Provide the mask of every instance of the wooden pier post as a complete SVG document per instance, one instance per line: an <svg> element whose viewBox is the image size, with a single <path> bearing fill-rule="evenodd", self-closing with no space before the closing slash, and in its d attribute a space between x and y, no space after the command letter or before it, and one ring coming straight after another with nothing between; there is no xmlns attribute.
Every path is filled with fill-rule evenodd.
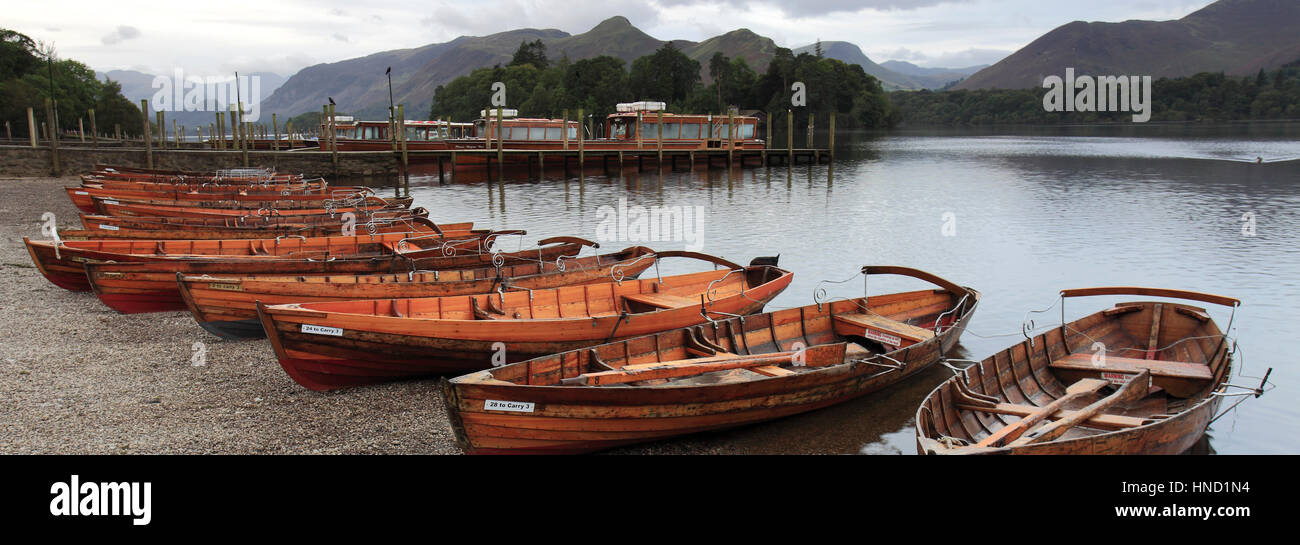
<svg viewBox="0 0 1300 545"><path fill-rule="evenodd" d="M173 130L174 148L179 149L181 144L183 127L178 128L178 124L177 120L173 117Z"/></svg>
<svg viewBox="0 0 1300 545"><path fill-rule="evenodd" d="M50 139L51 165L51 175L56 177L60 175L58 151L58 128L55 122L53 103L50 99L46 99L45 103L48 122Z"/></svg>
<svg viewBox="0 0 1300 545"><path fill-rule="evenodd" d="M146 168L153 169L152 151L148 104L147 99L141 99L142 115L142 134L145 145L146 157Z"/></svg>
<svg viewBox="0 0 1300 545"><path fill-rule="evenodd" d="M97 131L96 118L94 109L89 109L88 114L90 121L91 132L92 138L92 147L98 148L99 135Z"/></svg>
<svg viewBox="0 0 1300 545"><path fill-rule="evenodd" d="M294 146L293 141L294 135L292 127L292 120L286 122L286 128L285 126L286 136L286 141L288 150L292 150Z"/></svg>
<svg viewBox="0 0 1300 545"><path fill-rule="evenodd" d="M328 132L327 138L331 152L332 164L337 172L338 161L337 134L335 115L335 107L334 103L327 106L328 114L328 122L327 126Z"/></svg>
<svg viewBox="0 0 1300 545"><path fill-rule="evenodd" d="M30 144L32 148L38 148L38 131L35 120L33 108L29 107L28 106L27 111L28 126L29 130Z"/></svg>
<svg viewBox="0 0 1300 545"><path fill-rule="evenodd" d="M583 128L583 116L584 110L579 107L578 112L579 131L578 129L578 167L580 180L582 177L583 169L585 165L585 155L584 146L585 136Z"/></svg>
<svg viewBox="0 0 1300 545"><path fill-rule="evenodd" d="M828 145L829 159L832 163L834 161L835 151L835 113L833 110L829 115L829 141Z"/></svg>
<svg viewBox="0 0 1300 545"><path fill-rule="evenodd" d="M114 132L115 140L120 144L122 144L122 135L120 125L115 123L114 126Z"/></svg>
<svg viewBox="0 0 1300 545"><path fill-rule="evenodd" d="M250 144L248 130L248 123L243 121L244 117L244 112L242 104L242 100L238 104L238 118L243 129L240 134L243 138L241 145L243 164L245 168L249 167L249 150Z"/></svg>
<svg viewBox="0 0 1300 545"><path fill-rule="evenodd" d="M657 133L656 137L657 153L657 168L662 170L663 154L663 112L661 109L657 115Z"/></svg>
<svg viewBox="0 0 1300 545"><path fill-rule="evenodd" d="M220 112L216 112L215 117L215 123L210 125L210 137L213 141L209 145L214 149L224 149L224 131L222 127L222 122L223 114Z"/></svg>
<svg viewBox="0 0 1300 545"><path fill-rule="evenodd" d="M568 108L564 109L562 114L563 118L562 129L562 149L566 152L569 148L569 141L567 127L568 129Z"/></svg>
<svg viewBox="0 0 1300 545"><path fill-rule="evenodd" d="M789 108L787 111L787 164L793 164L793 112Z"/></svg>
<svg viewBox="0 0 1300 545"><path fill-rule="evenodd" d="M279 151L279 132L278 119L277 114L273 112L272 116L273 122L273 130L272 147L273 151Z"/></svg>
<svg viewBox="0 0 1300 545"><path fill-rule="evenodd" d="M404 107L400 103L397 107L397 115L396 124L398 128L401 149L402 175L404 195L409 196L409 167L407 138L405 128Z"/></svg>
<svg viewBox="0 0 1300 545"><path fill-rule="evenodd" d="M81 143L85 143L84 119L85 118L79 118L78 122L79 124L79 128L78 132L79 138Z"/></svg>
<svg viewBox="0 0 1300 545"><path fill-rule="evenodd" d="M770 166L767 156L767 150L772 147L772 118L770 112L765 112L766 137L764 141L764 145L761 154L762 160L765 166Z"/></svg>
<svg viewBox="0 0 1300 545"><path fill-rule="evenodd" d="M735 119L734 110L729 110L728 113L728 156L728 168L731 168L734 162L734 154L736 129L734 123Z"/></svg>
<svg viewBox="0 0 1300 545"><path fill-rule="evenodd" d="M643 125L642 112L638 110L637 115L636 133L637 137L637 148L638 150L642 149L643 145Z"/></svg>
<svg viewBox="0 0 1300 545"><path fill-rule="evenodd" d="M503 165L503 143L504 139L503 128L503 108L499 107L496 110L497 115L496 126L497 144L496 148L497 152L497 160L499 165Z"/></svg>
<svg viewBox="0 0 1300 545"><path fill-rule="evenodd" d="M806 138L806 148L810 150L814 148L814 117L813 112L809 109L808 116L808 122Z"/></svg>
<svg viewBox="0 0 1300 545"><path fill-rule="evenodd" d="M12 140L12 135L11 126L9 121L5 121L6 135L6 139L8 140Z"/></svg>

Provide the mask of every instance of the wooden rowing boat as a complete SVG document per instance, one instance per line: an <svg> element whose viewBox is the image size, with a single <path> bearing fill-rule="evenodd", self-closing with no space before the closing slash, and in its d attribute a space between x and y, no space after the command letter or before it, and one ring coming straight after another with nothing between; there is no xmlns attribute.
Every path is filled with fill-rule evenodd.
<svg viewBox="0 0 1300 545"><path fill-rule="evenodd" d="M257 302L268 305L304 302L425 297L476 294L498 291L541 289L606 281L618 277L635 278L654 263L657 256L648 248L637 246L613 253L562 260L560 265L550 261L468 269L361 275L191 275L177 274L180 295L197 322L207 331L224 338L265 337L256 309Z"/></svg>
<svg viewBox="0 0 1300 545"><path fill-rule="evenodd" d="M904 267L864 267L866 274L901 274L928 280L942 288L835 301L737 318L728 318L691 327L545 356L443 381L443 393L452 430L460 447L468 453L573 453L761 422L837 404L888 387L923 371L953 349L979 302L979 293L924 272Z"/></svg>
<svg viewBox="0 0 1300 545"><path fill-rule="evenodd" d="M229 203L243 203L243 207L277 206L282 203L305 203L317 207L323 206L326 201L343 201L363 196L373 196L373 192L367 188L360 189L352 188L337 189L327 192L321 191L293 192L289 190L253 191L234 189L226 189L219 191L204 191L176 189L143 190L109 189L82 186L78 187L66 187L65 191L75 206L85 213L95 213L94 197L123 201L159 203L173 203L179 205L205 206L210 202Z"/></svg>
<svg viewBox="0 0 1300 545"><path fill-rule="evenodd" d="M1204 309L1180 302L1121 302L1112 307L1050 329L968 367L930 393L918 409L915 422L918 452L929 454L1179 454L1199 440L1217 410L1231 370L1233 346ZM1237 307L1240 301L1228 297L1170 289L1122 287L1105 287L1061 291L1062 305L1067 298L1098 295L1135 295L1178 298Z"/></svg>
<svg viewBox="0 0 1300 545"><path fill-rule="evenodd" d="M247 191L251 192L270 191L312 192L328 192L334 189L363 188L365 186L353 186L331 187L322 179L265 183L250 183L194 180L186 181L159 181L118 179L94 177L82 175L82 186L114 190L175 191L217 192L228 191Z"/></svg>
<svg viewBox="0 0 1300 545"><path fill-rule="evenodd" d="M296 216L274 215L223 216L213 217L190 217L112 216L81 214L80 219L85 230L103 229L107 226L145 230L170 230L180 228L228 228L273 230L294 227L328 227L339 228L350 220L341 214ZM406 210L378 211L358 214L351 218L360 229L370 222L403 221L415 218L427 218L429 212L421 206Z"/></svg>
<svg viewBox="0 0 1300 545"><path fill-rule="evenodd" d="M124 216L176 217L197 218L220 218L254 216L333 216L350 212L360 216L374 214L400 213L407 208L403 206L367 207L341 206L334 208L319 208L280 210L270 207L254 209L209 208L193 206L156 205L115 200L95 199L96 213L100 215Z"/></svg>
<svg viewBox="0 0 1300 545"><path fill-rule="evenodd" d="M258 305L260 318L280 362L288 374L303 386L320 391L410 377L465 372L490 367L494 359L503 362L519 361L543 355L706 322L706 313L714 316L743 315L757 312L790 283L792 273L770 266L743 267L719 259L726 269L667 277L482 295L271 305Z"/></svg>
<svg viewBox="0 0 1300 545"><path fill-rule="evenodd" d="M413 201L412 197L383 198L374 196L333 198L328 196L312 196L308 199L295 200L277 199L272 200L224 199L213 197L205 197L201 200L144 199L91 196L92 205L89 210L82 210L88 213L107 214L112 215L103 204L108 203L125 205L149 206L197 209L201 211L237 211L236 215L246 215L259 210L274 210L286 215L309 213L329 213L334 209L381 209L408 208ZM319 210L319 212L300 212L305 210Z"/></svg>
<svg viewBox="0 0 1300 545"><path fill-rule="evenodd" d="M186 309L176 278L177 273L219 276L246 275L302 275L399 273L488 267L499 261L502 267L525 263L553 260L578 254L583 244L562 238L542 240L540 248L515 252L503 253L482 252L482 257L474 253L449 256L413 257L399 253L370 257L351 257L331 260L315 259L182 258L119 263L89 262L82 264L88 287L109 307L123 313L155 312ZM486 246L490 236L473 235L464 239L447 238L448 248L460 248L473 253L472 245Z"/></svg>
<svg viewBox="0 0 1300 545"><path fill-rule="evenodd" d="M182 259L280 261L330 260L397 255L401 244L409 244L412 249L443 247L443 243L464 244L476 249L486 234L457 232L444 239L425 235L414 236L409 233L395 233L372 235L313 237L284 236L264 239L206 240L93 240L56 242L24 240L35 265L52 283L73 291L85 291L91 289L83 265L89 262L118 262L169 261Z"/></svg>
<svg viewBox="0 0 1300 545"><path fill-rule="evenodd" d="M155 224L146 225L138 223L124 226L109 222L90 220L91 229L59 231L59 237L63 240L128 239L183 240L238 239L266 238L281 236L321 237L344 235L348 232L368 234L395 233L438 233L470 230L473 223L437 224L426 218L410 218L397 220L387 220L365 223L320 223L316 226L287 224L279 226L229 227L175 225L163 226Z"/></svg>

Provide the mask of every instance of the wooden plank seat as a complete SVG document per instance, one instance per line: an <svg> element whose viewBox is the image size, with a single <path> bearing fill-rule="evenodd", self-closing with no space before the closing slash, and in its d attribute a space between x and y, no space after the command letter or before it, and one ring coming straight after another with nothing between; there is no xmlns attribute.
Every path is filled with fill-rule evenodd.
<svg viewBox="0 0 1300 545"><path fill-rule="evenodd" d="M675 295L659 293L652 294L635 294L625 295L624 299L628 301L639 303L662 309L667 309L678 308L700 304L699 301L689 298Z"/></svg>
<svg viewBox="0 0 1300 545"><path fill-rule="evenodd" d="M1099 372L1103 371L1136 374L1148 369L1153 377L1160 377L1208 381L1213 380L1212 372L1207 365L1154 359L1143 359L1122 357L1106 354L1104 366L1099 367L1093 364L1091 353L1074 353L1051 362L1051 368L1087 372Z"/></svg>
<svg viewBox="0 0 1300 545"><path fill-rule="evenodd" d="M842 335L855 335L899 347L905 346L925 341L934 337L933 331L905 323L872 313L845 313L834 315L836 332Z"/></svg>

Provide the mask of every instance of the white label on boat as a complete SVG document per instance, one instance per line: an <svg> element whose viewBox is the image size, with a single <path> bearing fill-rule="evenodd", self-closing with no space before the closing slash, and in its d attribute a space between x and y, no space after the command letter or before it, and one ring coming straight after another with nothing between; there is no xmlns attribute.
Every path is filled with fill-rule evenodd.
<svg viewBox="0 0 1300 545"><path fill-rule="evenodd" d="M342 336L343 330L339 328L306 324L301 324L301 332L321 335Z"/></svg>
<svg viewBox="0 0 1300 545"><path fill-rule="evenodd" d="M493 400L485 400L484 410L490 410L529 413L534 413L534 402L524 402Z"/></svg>
<svg viewBox="0 0 1300 545"><path fill-rule="evenodd" d="M865 329L865 337L868 339L892 346L897 347L901 346L901 340L899 337L880 332L870 329Z"/></svg>
<svg viewBox="0 0 1300 545"><path fill-rule="evenodd" d="M105 204L112 205L116 205L120 204L118 201L106 199L107 200L103 200L104 205Z"/></svg>
<svg viewBox="0 0 1300 545"><path fill-rule="evenodd" d="M111 225L99 224L99 228L102 230L106 230L117 231L121 229L117 226Z"/></svg>
<svg viewBox="0 0 1300 545"><path fill-rule="evenodd" d="M1124 385L1131 381L1136 375L1122 373L1106 372L1101 373L1102 378L1116 385Z"/></svg>
<svg viewBox="0 0 1300 545"><path fill-rule="evenodd" d="M77 195L88 195L89 193L85 191L75 191L74 193Z"/></svg>

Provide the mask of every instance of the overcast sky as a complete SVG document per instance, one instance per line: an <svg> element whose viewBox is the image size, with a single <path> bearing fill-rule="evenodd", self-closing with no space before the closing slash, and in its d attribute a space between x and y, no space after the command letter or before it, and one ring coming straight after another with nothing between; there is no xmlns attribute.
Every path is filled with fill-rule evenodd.
<svg viewBox="0 0 1300 545"><path fill-rule="evenodd" d="M701 40L742 26L775 40L779 46L798 47L819 39L855 42L875 61L904 60L923 66L956 67L995 62L1053 28L1075 20L1116 22L1130 19L1175 20L1212 2L1208 0L791 0L608 0L587 5L571 0L363 0L301 0L198 2L56 1L7 3L0 27L15 29L37 40L53 42L60 56L83 61L98 70L129 69L168 74L178 67L190 75L216 75L240 72L269 71L287 76L308 65L347 59L381 51L447 41L461 35L483 35L516 28L555 28L574 34L584 32L608 16L621 15L655 38Z"/></svg>

